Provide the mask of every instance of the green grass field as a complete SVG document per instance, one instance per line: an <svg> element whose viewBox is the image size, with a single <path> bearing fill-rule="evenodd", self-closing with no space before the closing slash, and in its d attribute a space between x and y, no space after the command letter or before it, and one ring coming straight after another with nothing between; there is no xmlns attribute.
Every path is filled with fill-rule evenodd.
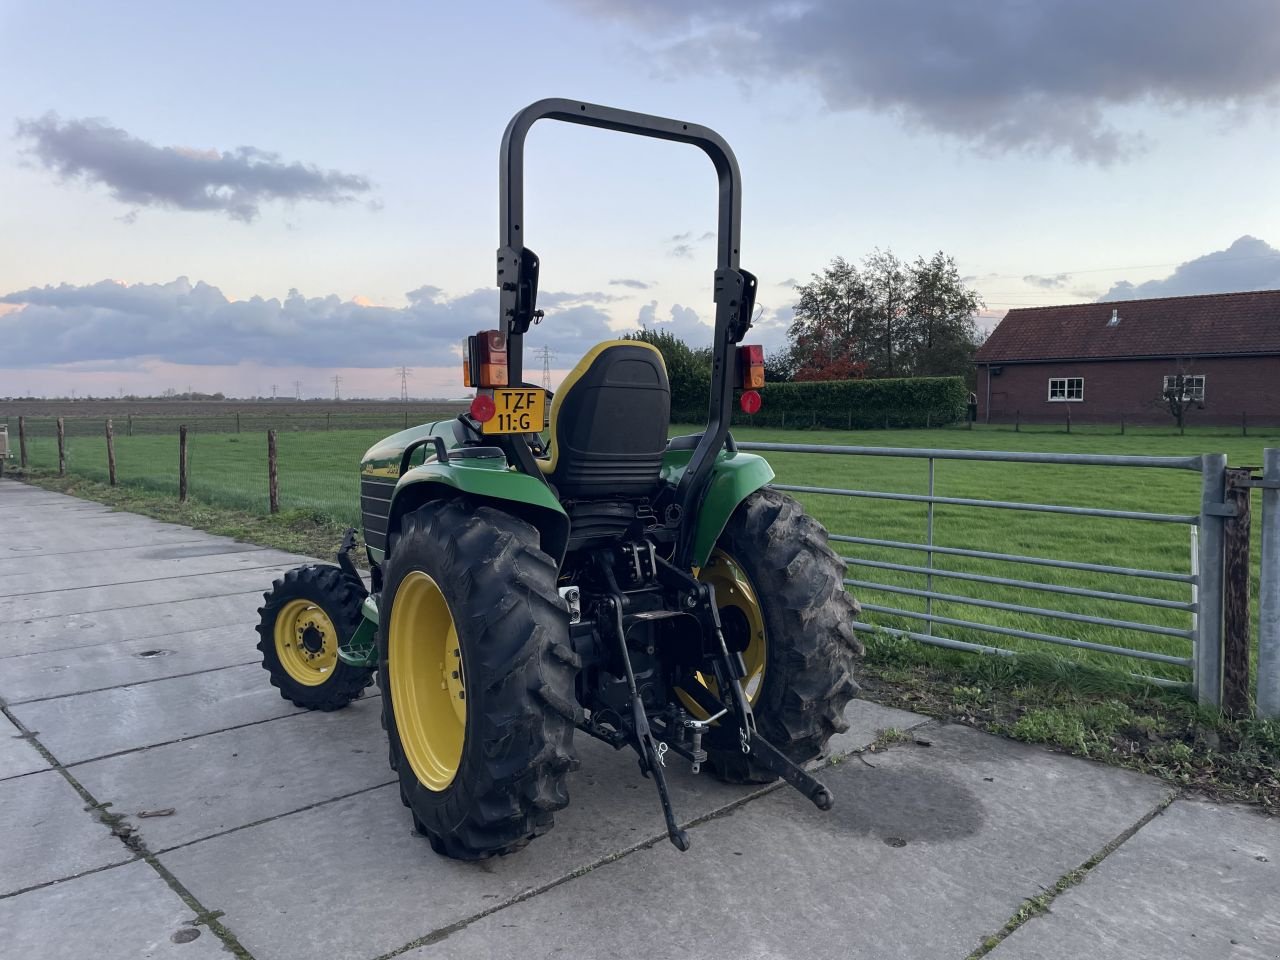
<svg viewBox="0 0 1280 960"><path fill-rule="evenodd" d="M939 505L935 511L935 543L940 545L1185 573L1191 561L1188 526ZM997 499L1180 514L1198 513L1200 474L1178 470L937 461L934 492L943 496ZM1121 436L1114 432L1015 432L1005 429L841 432L741 428L734 431L739 440L860 445L1155 455L1227 454L1231 465L1259 465L1264 445L1280 445L1280 440L1210 434L1196 429L1181 437L1165 431ZM284 432L279 436L281 506L322 514L353 525L358 523L358 459L385 431ZM193 499L254 512L267 511L266 437L262 434L195 434L190 439L190 490ZM922 494L927 492L926 460L776 453L769 457L781 483ZM945 578L934 574L933 589L963 597L1004 602L1187 630L1192 622L1187 611ZM926 505L801 493L800 498L832 533L921 543L926 535ZM933 614L1184 657L1192 651L1188 639L934 600ZM1187 584L939 555L935 568L1178 601L1191 599ZM138 436L116 438L119 480L159 493L177 495L177 437ZM94 480L106 477L105 446L100 438L69 438L68 471ZM1170 679L1187 680L1189 672L1179 666L1135 661L1066 647L1051 647L1052 652ZM1016 649L1045 649L1045 644L938 624L933 632L956 639ZM842 543L836 549L848 558L925 565L925 554ZM851 565L850 577L911 589L924 588L926 576ZM854 591L864 603L923 612L924 599L860 586ZM29 443L33 467L44 470L56 468L56 444L43 436ZM863 618L876 624L923 631L923 622L869 611Z"/></svg>

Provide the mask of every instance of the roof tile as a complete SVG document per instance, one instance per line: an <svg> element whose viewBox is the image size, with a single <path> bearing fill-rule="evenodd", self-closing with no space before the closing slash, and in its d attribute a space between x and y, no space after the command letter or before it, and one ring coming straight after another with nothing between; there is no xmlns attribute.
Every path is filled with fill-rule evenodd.
<svg viewBox="0 0 1280 960"><path fill-rule="evenodd" d="M1011 309L977 352L975 360L980 363L1050 360L1146 357L1207 356L1229 354L1280 354L1280 290L1261 291ZM1118 311L1119 323L1111 326L1112 310Z"/></svg>

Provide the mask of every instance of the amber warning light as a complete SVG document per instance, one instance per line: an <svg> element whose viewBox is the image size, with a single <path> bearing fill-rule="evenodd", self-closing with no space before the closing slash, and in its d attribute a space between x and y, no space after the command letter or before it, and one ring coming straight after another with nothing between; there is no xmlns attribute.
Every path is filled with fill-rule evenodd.
<svg viewBox="0 0 1280 960"><path fill-rule="evenodd" d="M741 381L739 385L743 390L753 390L763 387L765 381L764 372L764 360L763 347L759 345L744 345L737 348L738 356L738 368Z"/></svg>
<svg viewBox="0 0 1280 960"><path fill-rule="evenodd" d="M501 330L482 331L464 341L463 369L465 386L487 388L506 386L508 381L506 336Z"/></svg>
<svg viewBox="0 0 1280 960"><path fill-rule="evenodd" d="M764 354L762 345L742 345L737 348L737 356L739 376L739 386L743 391L739 399L740 408L747 414L754 414L760 410L762 403L761 395L756 391L765 384L764 369Z"/></svg>

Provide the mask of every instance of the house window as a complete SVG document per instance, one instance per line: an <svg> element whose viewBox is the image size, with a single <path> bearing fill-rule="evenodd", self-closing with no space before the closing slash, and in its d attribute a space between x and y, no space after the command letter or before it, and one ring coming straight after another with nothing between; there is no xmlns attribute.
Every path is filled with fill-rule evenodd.
<svg viewBox="0 0 1280 960"><path fill-rule="evenodd" d="M1181 375L1181 399L1186 400L1203 401L1205 396L1205 375ZM1169 398L1179 390L1179 375L1170 375L1163 378L1162 396Z"/></svg>
<svg viewBox="0 0 1280 960"><path fill-rule="evenodd" d="M1049 378L1048 400L1056 402L1061 401L1083 401L1084 381L1083 377L1070 377L1066 378Z"/></svg>

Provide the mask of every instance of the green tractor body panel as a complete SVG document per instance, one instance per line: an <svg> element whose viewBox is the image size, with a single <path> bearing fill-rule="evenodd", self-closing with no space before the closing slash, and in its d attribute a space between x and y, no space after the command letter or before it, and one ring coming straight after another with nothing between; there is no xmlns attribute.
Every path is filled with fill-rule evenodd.
<svg viewBox="0 0 1280 960"><path fill-rule="evenodd" d="M760 456L732 451L722 451L715 460L706 494L697 515L693 557L694 566L701 567L706 563L717 540L737 506L750 495L768 484L775 476L768 462ZM668 451L664 458L661 477L670 483L677 484L688 465L693 451L685 449Z"/></svg>
<svg viewBox="0 0 1280 960"><path fill-rule="evenodd" d="M361 462L361 503L366 542L372 561L383 562L386 551L386 532L394 529L403 515L428 501L463 494L508 510L540 529L543 548L559 565L563 560L569 533L569 518L549 487L541 480L511 469L503 458L458 458L438 463L432 444L424 444L413 451L407 471L400 473L404 452L417 441L437 436L443 439L448 450L458 449L453 419L415 426L383 439L366 453ZM746 497L768 484L775 476L767 460L755 455L725 450L715 460L706 494L695 520L694 566L704 565L733 511ZM664 457L661 479L677 486L691 459L693 449L669 450Z"/></svg>
<svg viewBox="0 0 1280 960"><path fill-rule="evenodd" d="M407 470L401 473L403 454L414 442L430 437L442 437L449 452L461 448L455 436L455 420L446 420L410 428L382 440L367 452L361 462L361 503L366 542L372 561L381 562L385 559L387 531L393 531L405 514L430 501L460 494L495 505L529 522L540 531L542 548L559 563L563 560L568 538L569 518L545 482L512 469L503 458L461 457L444 462L437 461L433 444L424 444L412 452Z"/></svg>

